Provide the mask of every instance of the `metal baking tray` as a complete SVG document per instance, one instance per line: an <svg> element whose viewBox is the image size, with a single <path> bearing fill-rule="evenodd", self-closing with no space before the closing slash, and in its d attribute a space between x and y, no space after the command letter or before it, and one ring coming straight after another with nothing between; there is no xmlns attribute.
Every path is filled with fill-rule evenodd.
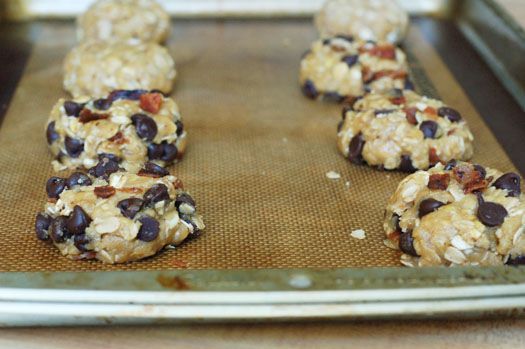
<svg viewBox="0 0 525 349"><path fill-rule="evenodd" d="M42 130L53 103L65 94L61 88L61 60L75 42L73 20L36 20L0 24L0 113L3 117L0 133L0 326L229 321L275 321L313 319L522 316L525 305L525 269L519 267L401 268L397 252L384 246L381 220L385 201L404 175L396 172L382 172L349 164L335 149L335 128L340 117L340 106L314 102L301 97L297 81L300 54L317 38L310 18L271 18L259 19L176 19L168 46L176 60L179 76L173 96L179 105L190 136L190 145L184 160L171 169L195 197L208 227L199 239L140 262L112 266L90 261L72 261L60 256L57 250L34 239L32 226L35 213L42 209L45 198L43 185L52 172ZM498 169L525 172L525 156L521 149L525 135L523 86L521 54L503 54L523 50L525 40L521 30L493 1L425 1L433 11L417 11L403 47L408 54L413 78L420 91L441 98L462 111L477 139L475 161ZM350 236L351 229L365 229L368 238L359 241ZM325 173L332 170L343 175L337 182L326 178ZM486 28L500 27L503 38Z"/></svg>

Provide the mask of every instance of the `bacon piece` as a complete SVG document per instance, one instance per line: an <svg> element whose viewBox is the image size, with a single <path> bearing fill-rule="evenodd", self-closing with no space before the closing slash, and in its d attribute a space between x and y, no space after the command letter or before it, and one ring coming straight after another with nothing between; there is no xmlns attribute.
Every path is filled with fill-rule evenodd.
<svg viewBox="0 0 525 349"><path fill-rule="evenodd" d="M163 96L159 93L154 92L156 93L146 93L141 95L140 98L140 105L141 109L154 114L158 112L160 109L162 105L163 101Z"/></svg>
<svg viewBox="0 0 525 349"><path fill-rule="evenodd" d="M93 121L109 118L109 114L103 114L93 113L90 109L84 108L80 113L78 118L79 122L83 123L87 123Z"/></svg>
<svg viewBox="0 0 525 349"><path fill-rule="evenodd" d="M399 96L401 97L396 97L390 98L390 102L396 105L400 105L406 103L406 98L403 96Z"/></svg>
<svg viewBox="0 0 525 349"><path fill-rule="evenodd" d="M178 178L177 177L173 183L175 189L182 189L184 188L182 180Z"/></svg>
<svg viewBox="0 0 525 349"><path fill-rule="evenodd" d="M121 192L136 194L139 194L144 192L144 189L135 187L125 187L123 188L118 188L117 190Z"/></svg>
<svg viewBox="0 0 525 349"><path fill-rule="evenodd" d="M441 174L437 173L435 174L430 175L429 180L427 187L432 190L446 190L448 187L450 180L450 174L446 173Z"/></svg>
<svg viewBox="0 0 525 349"><path fill-rule="evenodd" d="M119 131L113 136L108 139L108 141L113 142L120 145L126 143L128 143L128 140L124 137L123 133Z"/></svg>
<svg viewBox="0 0 525 349"><path fill-rule="evenodd" d="M384 59L388 59L395 60L396 56L395 46L388 44L383 44L385 45L380 45L374 46L370 48L362 47L360 50L361 53L367 53L373 56L379 57Z"/></svg>
<svg viewBox="0 0 525 349"><path fill-rule="evenodd" d="M403 79L407 76L407 72L403 70L382 70L373 74L373 76L372 80L376 80L385 77L389 77L393 79Z"/></svg>
<svg viewBox="0 0 525 349"><path fill-rule="evenodd" d="M466 194L482 190L488 187L489 183L489 179L483 178L483 174L479 171L475 169L473 165L461 163L455 166L452 172L454 177L463 187L464 193Z"/></svg>
<svg viewBox="0 0 525 349"><path fill-rule="evenodd" d="M114 195L116 191L114 187L107 185L109 186L103 186L95 187L94 190L95 195L100 198L108 198Z"/></svg>
<svg viewBox="0 0 525 349"><path fill-rule="evenodd" d="M424 111L422 112L433 115L437 115L437 112L435 108L428 106L424 109Z"/></svg>
<svg viewBox="0 0 525 349"><path fill-rule="evenodd" d="M438 157L437 152L435 148L431 147L429 150L429 163L433 166L438 163L441 162L441 159Z"/></svg>
<svg viewBox="0 0 525 349"><path fill-rule="evenodd" d="M413 107L409 108L405 108L404 111L406 115L406 118L409 123L413 125L417 125L418 122L416 116L417 108Z"/></svg>

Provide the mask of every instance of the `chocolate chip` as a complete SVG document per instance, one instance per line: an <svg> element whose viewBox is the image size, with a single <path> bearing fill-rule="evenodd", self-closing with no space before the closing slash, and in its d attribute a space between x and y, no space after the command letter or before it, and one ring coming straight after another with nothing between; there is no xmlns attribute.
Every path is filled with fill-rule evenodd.
<svg viewBox="0 0 525 349"><path fill-rule="evenodd" d="M100 161L106 158L112 161L119 163L122 161L122 158L114 154L110 153L101 153L99 154L98 155L98 160Z"/></svg>
<svg viewBox="0 0 525 349"><path fill-rule="evenodd" d="M342 120L338 122L337 129L338 134L341 130L343 126L344 122L344 120Z"/></svg>
<svg viewBox="0 0 525 349"><path fill-rule="evenodd" d="M343 35L339 34L341 35L336 35L335 38L337 38L345 40L351 43L355 40L354 39L353 36L347 35Z"/></svg>
<svg viewBox="0 0 525 349"><path fill-rule="evenodd" d="M161 177L163 177L169 175L169 171L162 167L152 162L146 162L144 166L138 173L139 176Z"/></svg>
<svg viewBox="0 0 525 349"><path fill-rule="evenodd" d="M487 202L483 201L478 204L477 216L480 221L485 225L489 227L493 227L501 225L508 214L507 210L501 205L497 203L493 202Z"/></svg>
<svg viewBox="0 0 525 349"><path fill-rule="evenodd" d="M114 101L121 99L130 100L139 100L141 95L147 92L146 90L138 89L136 90L115 90L110 93L108 97L109 100Z"/></svg>
<svg viewBox="0 0 525 349"><path fill-rule="evenodd" d="M176 119L175 124L177 128L176 132L177 136L181 136L184 130L184 126L181 120L177 120Z"/></svg>
<svg viewBox="0 0 525 349"><path fill-rule="evenodd" d="M77 103L73 101L66 101L63 106L65 111L68 116L78 117L82 109L84 108L85 104L81 103Z"/></svg>
<svg viewBox="0 0 525 349"><path fill-rule="evenodd" d="M70 157L75 158L79 157L82 152L83 152L84 148L84 144L81 140L73 138L66 136L65 141L65 147L67 152Z"/></svg>
<svg viewBox="0 0 525 349"><path fill-rule="evenodd" d="M134 114L131 118L132 122L136 129L136 132L139 137L148 141L152 141L155 137L157 133L157 125L155 121L150 117L144 114Z"/></svg>
<svg viewBox="0 0 525 349"><path fill-rule="evenodd" d="M75 172L66 179L66 185L68 188L72 188L77 185L82 186L88 186L92 184L91 180L88 176L81 172Z"/></svg>
<svg viewBox="0 0 525 349"><path fill-rule="evenodd" d="M419 205L418 214L419 218L421 218L426 215L432 212L445 205L445 203L439 201L432 198L427 198L429 199L422 200Z"/></svg>
<svg viewBox="0 0 525 349"><path fill-rule="evenodd" d="M461 114L456 110L452 108L448 107L440 107L437 111L438 116L444 117L448 118L451 122L457 122L461 120Z"/></svg>
<svg viewBox="0 0 525 349"><path fill-rule="evenodd" d="M520 181L520 177L517 173L509 172L499 177L492 185L498 189L504 189L508 191L508 196L516 197L520 195L521 191Z"/></svg>
<svg viewBox="0 0 525 349"><path fill-rule="evenodd" d="M365 144L365 141L361 132L360 132L352 138L350 143L349 146L349 153L348 157L351 162L357 164L363 164L364 160L362 156L362 152Z"/></svg>
<svg viewBox="0 0 525 349"><path fill-rule="evenodd" d="M399 238L399 247L401 251L409 255L417 257L418 255L414 247L414 240L411 232L405 232L407 233L402 233Z"/></svg>
<svg viewBox="0 0 525 349"><path fill-rule="evenodd" d="M190 195L186 193L182 193L176 197L175 203L175 207L179 210L181 205L186 204L192 206L194 209L196 205L194 200Z"/></svg>
<svg viewBox="0 0 525 349"><path fill-rule="evenodd" d="M129 199L125 199L118 202L117 207L119 208L122 215L128 218L133 219L137 213L141 210L142 207L144 202L142 199L138 198L127 198Z"/></svg>
<svg viewBox="0 0 525 349"><path fill-rule="evenodd" d="M412 165L412 161L409 155L401 155L401 160L398 169L403 172L415 172L417 169Z"/></svg>
<svg viewBox="0 0 525 349"><path fill-rule="evenodd" d="M170 163L174 161L177 157L178 151L177 147L173 144L170 144L163 142L163 151L162 155L160 159L168 163Z"/></svg>
<svg viewBox="0 0 525 349"><path fill-rule="evenodd" d="M90 240L85 233L81 233L83 234L78 234L74 236L74 245L79 251L84 252L91 250L86 246L89 244Z"/></svg>
<svg viewBox="0 0 525 349"><path fill-rule="evenodd" d="M444 168L444 170L451 170L456 167L457 163L457 160L453 159L449 161L448 161Z"/></svg>
<svg viewBox="0 0 525 349"><path fill-rule="evenodd" d="M49 227L49 235L53 241L57 243L61 243L63 242L71 236L71 233L69 233L66 226L67 222L67 218L64 216L59 216L53 220Z"/></svg>
<svg viewBox="0 0 525 349"><path fill-rule="evenodd" d="M318 94L318 93L314 84L311 80L306 80L302 87L302 93L307 97L311 99L313 99L317 98Z"/></svg>
<svg viewBox="0 0 525 349"><path fill-rule="evenodd" d="M88 170L89 174L98 178L99 177L107 178L113 173L119 171L119 165L115 158L102 156L96 166L93 167Z"/></svg>
<svg viewBox="0 0 525 349"><path fill-rule="evenodd" d="M323 39L322 44L325 45L329 45L331 43L331 39L329 38L325 38L327 39Z"/></svg>
<svg viewBox="0 0 525 349"><path fill-rule="evenodd" d="M393 109L378 109L374 110L374 115L377 116L381 114L389 114L393 112L394 111L396 110Z"/></svg>
<svg viewBox="0 0 525 349"><path fill-rule="evenodd" d="M43 241L45 241L49 239L48 229L52 221L52 218L45 214L41 213L40 213L36 215L35 224L35 230L37 238Z"/></svg>
<svg viewBox="0 0 525 349"><path fill-rule="evenodd" d="M147 147L147 151L148 159L153 160L160 159L163 155L163 150L164 148L162 144L150 143Z"/></svg>
<svg viewBox="0 0 525 349"><path fill-rule="evenodd" d="M345 98L345 96L343 96L334 91L330 91L323 94L322 97L323 101L330 102L338 103L342 102Z"/></svg>
<svg viewBox="0 0 525 349"><path fill-rule="evenodd" d="M88 214L83 210L81 206L75 205L73 209L72 213L69 217L66 224L67 230L72 234L80 234L84 233L86 228L90 225L91 221L92 221Z"/></svg>
<svg viewBox="0 0 525 349"><path fill-rule="evenodd" d="M436 133L438 129L438 124L435 122L431 120L425 120L427 121L423 121L420 125L419 128L422 132L424 136L424 138L435 138Z"/></svg>
<svg viewBox="0 0 525 349"><path fill-rule="evenodd" d="M56 177L53 177L49 178L46 184L46 190L48 198L53 198L58 199L63 190L66 189L66 181L64 178Z"/></svg>
<svg viewBox="0 0 525 349"><path fill-rule="evenodd" d="M405 80L404 85L404 89L407 90L415 90L414 85L410 78L407 77Z"/></svg>
<svg viewBox="0 0 525 349"><path fill-rule="evenodd" d="M93 104L94 105L96 109L102 110L106 110L110 108L112 104L112 100L110 99L101 98L94 101Z"/></svg>
<svg viewBox="0 0 525 349"><path fill-rule="evenodd" d="M509 257L509 258L505 264L508 265L516 266L519 265L525 265L525 256L523 255L519 255L515 257Z"/></svg>
<svg viewBox="0 0 525 349"><path fill-rule="evenodd" d="M181 214L180 217L180 219L190 225L191 225L192 229L186 240L192 240L197 237L200 236L200 229L198 229L197 225L193 222L190 215L185 214Z"/></svg>
<svg viewBox="0 0 525 349"><path fill-rule="evenodd" d="M137 235L137 238L142 241L148 242L152 241L156 239L160 231L159 222L153 218L149 216L145 215L140 218L139 220L142 224Z"/></svg>
<svg viewBox="0 0 525 349"><path fill-rule="evenodd" d="M47 126L46 133L47 142L49 145L51 144L58 139L59 139L59 135L55 130L55 121L51 121Z"/></svg>
<svg viewBox="0 0 525 349"><path fill-rule="evenodd" d="M476 171L478 171L479 174L481 179L485 179L486 175L486 171L484 167L480 165L476 164L472 167L474 167Z"/></svg>
<svg viewBox="0 0 525 349"><path fill-rule="evenodd" d="M354 65L358 62L359 56L357 55L347 55L343 57L342 56L341 61L347 64L349 66L347 67L352 67Z"/></svg>
<svg viewBox="0 0 525 349"><path fill-rule="evenodd" d="M151 205L161 201L168 200L169 200L168 188L163 184L154 184L149 190L147 190L143 196L145 206L146 205Z"/></svg>
<svg viewBox="0 0 525 349"><path fill-rule="evenodd" d="M392 221L395 229L395 231L401 232L402 234L402 229L400 225L400 218L401 218L398 214L394 213L392 217Z"/></svg>

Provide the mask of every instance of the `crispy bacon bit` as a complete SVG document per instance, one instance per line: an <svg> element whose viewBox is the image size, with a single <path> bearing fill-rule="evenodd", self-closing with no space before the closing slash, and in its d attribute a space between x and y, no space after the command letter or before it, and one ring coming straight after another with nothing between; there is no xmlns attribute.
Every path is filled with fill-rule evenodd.
<svg viewBox="0 0 525 349"><path fill-rule="evenodd" d="M57 201L57 199L55 198L48 198L47 201L49 203L56 203Z"/></svg>
<svg viewBox="0 0 525 349"><path fill-rule="evenodd" d="M394 97L390 99L390 102L396 105L400 105L406 103L406 98L403 96L399 97Z"/></svg>
<svg viewBox="0 0 525 349"><path fill-rule="evenodd" d="M175 189L182 189L184 188L182 180L178 178L177 177L173 183Z"/></svg>
<svg viewBox="0 0 525 349"><path fill-rule="evenodd" d="M342 52L347 50L343 47L338 45L332 45L334 44L330 45L331 50L337 52Z"/></svg>
<svg viewBox="0 0 525 349"><path fill-rule="evenodd" d="M363 66L362 69L362 78L363 82L367 83L373 80L374 78L374 74L367 66Z"/></svg>
<svg viewBox="0 0 525 349"><path fill-rule="evenodd" d="M396 56L395 46L388 44L383 44L385 45L380 45L374 46L370 48L362 47L360 50L361 53L367 53L373 56L379 57L384 59L388 59L395 60Z"/></svg>
<svg viewBox="0 0 525 349"><path fill-rule="evenodd" d="M428 106L424 109L424 111L422 112L433 115L437 115L437 112L435 108Z"/></svg>
<svg viewBox="0 0 525 349"><path fill-rule="evenodd" d="M121 144L127 143L128 141L124 136L122 132L118 131L115 135L108 139L108 141L113 142L120 145Z"/></svg>
<svg viewBox="0 0 525 349"><path fill-rule="evenodd" d="M453 175L456 180L463 186L464 193L466 194L485 189L490 183L489 179L484 179L482 173L475 169L472 165L468 164L459 164L454 167L453 171Z"/></svg>
<svg viewBox="0 0 525 349"><path fill-rule="evenodd" d="M163 96L159 93L145 93L140 96L140 108L148 112L153 113L157 113L160 109L162 105L163 101Z"/></svg>
<svg viewBox="0 0 525 349"><path fill-rule="evenodd" d="M95 195L100 198L108 198L114 195L116 191L114 187L107 185L109 186L105 186L95 187L94 190Z"/></svg>
<svg viewBox="0 0 525 349"><path fill-rule="evenodd" d="M409 123L413 125L417 125L418 122L416 116L417 108L413 107L409 108L405 108L404 111L406 115L406 118Z"/></svg>
<svg viewBox="0 0 525 349"><path fill-rule="evenodd" d="M403 70L383 70L376 72L373 76L372 80L376 80L385 77L389 77L393 79L403 79L407 76L407 72Z"/></svg>
<svg viewBox="0 0 525 349"><path fill-rule="evenodd" d="M399 236L400 238L401 232L396 230L391 232L387 235L387 237L388 239L396 243L399 241Z"/></svg>
<svg viewBox="0 0 525 349"><path fill-rule="evenodd" d="M87 123L93 121L109 118L109 114L102 114L94 113L89 109L85 108L80 112L78 120L82 123Z"/></svg>
<svg viewBox="0 0 525 349"><path fill-rule="evenodd" d="M135 187L126 187L122 188L118 188L117 190L121 192L136 194L140 194L140 193L144 192L144 189Z"/></svg>
<svg viewBox="0 0 525 349"><path fill-rule="evenodd" d="M429 150L429 163L433 166L441 161L439 157L435 148L431 147Z"/></svg>
<svg viewBox="0 0 525 349"><path fill-rule="evenodd" d="M450 179L450 175L446 173L442 174L437 173L430 175L430 176L428 184L428 188L432 190L446 190L448 187Z"/></svg>
<svg viewBox="0 0 525 349"><path fill-rule="evenodd" d="M456 131L456 129L452 129L448 131L447 134L448 135L450 136L451 135L455 133Z"/></svg>

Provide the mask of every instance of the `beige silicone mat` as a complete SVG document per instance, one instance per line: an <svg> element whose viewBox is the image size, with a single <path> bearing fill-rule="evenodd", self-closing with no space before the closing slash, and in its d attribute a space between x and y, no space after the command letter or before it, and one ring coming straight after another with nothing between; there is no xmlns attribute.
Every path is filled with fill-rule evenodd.
<svg viewBox="0 0 525 349"><path fill-rule="evenodd" d="M340 116L339 107L308 100L300 95L297 80L299 58L316 35L310 22L294 21L207 21L175 23L169 46L176 60L179 76L173 95L180 107L189 135L189 148L184 160L172 169L183 181L195 198L207 224L205 232L199 239L141 262L110 266L91 261L71 261L61 256L54 247L36 239L33 230L34 217L45 201L44 183L53 173L43 131L48 113L56 100L65 94L61 88L61 61L74 42L74 26L69 23L41 25L38 40L0 131L0 271L59 271L191 268L308 268L398 266L398 253L384 246L381 223L384 203L404 175L396 172L382 172L349 164L336 150L335 129ZM505 170L514 169L510 161L433 48L425 41L417 28L413 26L405 46L417 60L446 102L459 109L470 123L476 138L476 162ZM351 230L365 229L367 237L364 241L350 237ZM329 171L337 171L343 176L340 180L330 180L324 175Z"/></svg>

